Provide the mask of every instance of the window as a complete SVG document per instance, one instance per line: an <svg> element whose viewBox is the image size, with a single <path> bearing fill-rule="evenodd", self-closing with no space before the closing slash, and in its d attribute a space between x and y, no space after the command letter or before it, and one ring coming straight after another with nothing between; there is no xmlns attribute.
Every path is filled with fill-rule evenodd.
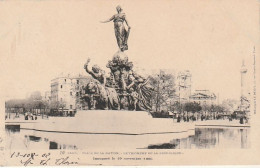
<svg viewBox="0 0 260 168"><path fill-rule="evenodd" d="M78 92L76 92L76 96L78 96Z"/></svg>
<svg viewBox="0 0 260 168"><path fill-rule="evenodd" d="M77 84L79 84L79 80L77 80Z"/></svg>
<svg viewBox="0 0 260 168"><path fill-rule="evenodd" d="M72 92L70 92L71 97L72 96Z"/></svg>
<svg viewBox="0 0 260 168"><path fill-rule="evenodd" d="M66 82L66 78L64 81Z"/></svg>
<svg viewBox="0 0 260 168"><path fill-rule="evenodd" d="M74 106L70 105L70 109L72 109L72 107Z"/></svg>
<svg viewBox="0 0 260 168"><path fill-rule="evenodd" d="M62 84L60 87L62 88Z"/></svg>

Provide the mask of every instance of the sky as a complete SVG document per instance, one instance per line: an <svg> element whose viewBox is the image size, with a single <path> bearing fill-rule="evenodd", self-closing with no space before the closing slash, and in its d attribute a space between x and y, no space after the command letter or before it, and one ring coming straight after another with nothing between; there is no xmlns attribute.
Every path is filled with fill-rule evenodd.
<svg viewBox="0 0 260 168"><path fill-rule="evenodd" d="M1 73L3 81L1 85L1 91L7 99L14 98L24 98L30 92L37 90L42 92L50 90L50 81L61 73L79 74L85 74L83 66L87 58L91 59L91 65L96 64L108 71L105 67L106 64L118 50L114 33L113 22L104 24L99 22L109 18L116 13L116 6L120 3L132 29L128 40L129 50L125 52L133 63L135 69L139 69L140 73L148 72L152 69L172 69L176 71L189 70L192 74L192 90L203 89L208 89L218 95L220 99L232 98L239 99L240 93L240 70L243 59L248 69L248 74L252 74L253 55L254 45L258 51L259 38L255 35L259 34L259 26L258 5L238 0L222 1L224 0L215 1L211 0L194 2L190 0L179 1L175 0L168 0L158 1L154 0L132 1L107 1L103 0L95 1L86 0L74 1L38 1L29 0L25 1L0 1L0 7L0 43ZM249 77L248 83L252 82Z"/></svg>

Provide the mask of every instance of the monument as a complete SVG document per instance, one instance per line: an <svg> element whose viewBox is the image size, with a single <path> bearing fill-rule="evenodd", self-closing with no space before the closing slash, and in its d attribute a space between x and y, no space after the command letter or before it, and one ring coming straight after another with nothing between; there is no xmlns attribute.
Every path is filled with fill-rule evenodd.
<svg viewBox="0 0 260 168"><path fill-rule="evenodd" d="M242 65L240 70L241 76L241 96L240 101L241 99L240 106L240 110L243 111L247 112L247 114L250 110L250 105L249 96L250 94L248 89L248 85L247 82L248 84L247 73L247 69L245 65L244 61L243 59Z"/></svg>
<svg viewBox="0 0 260 168"><path fill-rule="evenodd" d="M153 90L149 84L149 78L145 78L139 75L133 71L133 63L128 60L128 57L124 51L129 49L127 43L131 28L126 18L126 14L122 12L121 6L116 6L117 14L114 15L109 19L100 23L106 23L112 21L114 22L114 29L118 47L120 49L114 55L111 60L109 60L106 66L110 71L110 76L108 77L105 76L105 71L101 69L98 65L94 65L90 71L89 66L90 59L89 58L84 66L84 68L88 74L89 73L95 80L87 85L85 89L85 93L87 93L90 107L92 109L105 109L103 110L111 109L138 110L147 111L151 111L151 95ZM127 25L128 29L125 28L124 23Z"/></svg>

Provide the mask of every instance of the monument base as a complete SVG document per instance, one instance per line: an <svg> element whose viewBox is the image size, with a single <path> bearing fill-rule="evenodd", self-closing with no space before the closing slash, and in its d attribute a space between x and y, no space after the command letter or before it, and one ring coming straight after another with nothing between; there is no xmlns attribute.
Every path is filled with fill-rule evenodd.
<svg viewBox="0 0 260 168"><path fill-rule="evenodd" d="M174 122L172 118L153 118L149 112L143 111L132 111L110 110L83 110L76 113L75 117L49 117L49 120L31 124L22 124L20 128L32 128L36 130L43 130L48 131L69 133L96 134L117 134L134 135L157 134L175 133L179 133L195 129L195 124L191 123L178 123Z"/></svg>
<svg viewBox="0 0 260 168"><path fill-rule="evenodd" d="M108 110L107 111L101 110L83 110L76 113L75 117L49 117L49 120L43 120L36 123L29 124L27 123L21 125L21 128L32 128L36 130L44 130L48 131L69 133L96 134L116 134L135 135L154 134L177 133L183 132L194 129L195 125L192 123L178 123L174 122L172 118L153 118L149 112L143 111L130 111Z"/></svg>
<svg viewBox="0 0 260 168"><path fill-rule="evenodd" d="M143 111L129 111L107 110L109 111L101 110L87 110L85 111L78 111L74 117L51 117L47 120L40 120L35 123L19 123L20 129L26 131L26 133L31 132L30 134L40 137L44 137L59 144L76 144L78 149L95 149L99 147L103 149L108 148L122 148L126 149L145 148L152 144L158 144L167 143L174 139L186 138L191 135L195 135L195 127L194 123L179 123L173 122L173 119L169 118L152 118L150 113Z"/></svg>

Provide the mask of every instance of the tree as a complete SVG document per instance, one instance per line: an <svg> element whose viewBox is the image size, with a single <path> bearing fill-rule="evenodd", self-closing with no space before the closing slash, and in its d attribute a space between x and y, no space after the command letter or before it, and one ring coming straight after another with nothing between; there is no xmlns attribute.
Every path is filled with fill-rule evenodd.
<svg viewBox="0 0 260 168"><path fill-rule="evenodd" d="M201 106L203 111L209 111L207 112L211 111L212 108L211 105L207 104L204 104Z"/></svg>
<svg viewBox="0 0 260 168"><path fill-rule="evenodd" d="M47 101L42 101L44 108L48 109L49 107L50 109L50 103Z"/></svg>
<svg viewBox="0 0 260 168"><path fill-rule="evenodd" d="M155 109L157 112L162 110L161 109L161 108L170 109L173 101L172 100L175 94L175 90L174 88L175 82L174 84L175 79L173 75L173 74L166 73L166 72L162 70L161 69L160 74L156 74L150 77L150 82L152 86L154 89L154 91L152 95L152 105L155 106Z"/></svg>
<svg viewBox="0 0 260 168"><path fill-rule="evenodd" d="M215 112L224 112L224 107L221 105L213 105L212 107L212 111Z"/></svg>
<svg viewBox="0 0 260 168"><path fill-rule="evenodd" d="M49 107L48 103L44 102L42 99L41 93L38 91L33 91L29 98L25 99L13 99L6 101L6 103L5 104L7 108L23 108L24 113L27 109L27 111L31 111L33 109L44 109L49 108Z"/></svg>
<svg viewBox="0 0 260 168"><path fill-rule="evenodd" d="M51 101L50 106L51 109L58 109L59 107L59 101Z"/></svg>
<svg viewBox="0 0 260 168"><path fill-rule="evenodd" d="M29 99L34 100L42 100L41 92L39 91L36 91L32 92L29 98Z"/></svg>
<svg viewBox="0 0 260 168"><path fill-rule="evenodd" d="M184 111L190 112L194 113L202 110L202 108L199 103L195 102L188 102L184 104Z"/></svg>
<svg viewBox="0 0 260 168"><path fill-rule="evenodd" d="M173 106L174 110L175 111L182 112L183 108L183 105L179 103L181 102L174 102Z"/></svg>
<svg viewBox="0 0 260 168"><path fill-rule="evenodd" d="M62 101L51 101L50 106L51 109L59 109L60 108L64 109L66 106L66 102Z"/></svg>
<svg viewBox="0 0 260 168"><path fill-rule="evenodd" d="M6 107L9 108L24 108L25 107L26 101L25 99L13 99L6 101Z"/></svg>
<svg viewBox="0 0 260 168"><path fill-rule="evenodd" d="M232 99L226 99L222 101L222 105L225 111L230 112L231 112L235 111L238 107L240 103L238 100Z"/></svg>

